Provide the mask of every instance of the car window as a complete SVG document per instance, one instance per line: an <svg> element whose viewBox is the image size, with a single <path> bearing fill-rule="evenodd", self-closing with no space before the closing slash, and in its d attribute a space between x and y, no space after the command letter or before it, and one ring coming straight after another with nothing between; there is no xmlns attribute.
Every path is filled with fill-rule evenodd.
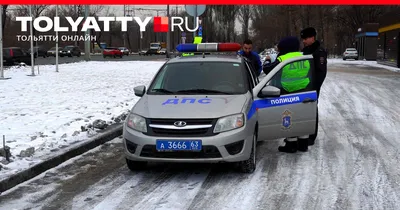
<svg viewBox="0 0 400 210"><path fill-rule="evenodd" d="M14 56L20 56L24 55L21 49L13 49Z"/></svg>
<svg viewBox="0 0 400 210"><path fill-rule="evenodd" d="M304 92L314 90L315 85L313 82L313 74L312 74L314 67L314 63L312 59L307 60L295 61L285 65L281 70L276 73L268 83L271 85L281 89L281 95L289 94L297 92ZM296 88L302 88L299 90L293 91L292 87L293 89L294 85ZM293 81L297 81L295 85ZM302 69L304 71L298 71Z"/></svg>
<svg viewBox="0 0 400 210"><path fill-rule="evenodd" d="M164 66L157 75L149 89L148 94L165 94L166 92L177 93L188 93L192 95L205 94L222 94L217 92L222 92L225 94L245 94L248 90L248 84L244 67L241 63L223 62L183 62L181 63L171 63ZM156 89L164 89L163 93L162 91Z"/></svg>
<svg viewBox="0 0 400 210"><path fill-rule="evenodd" d="M3 49L3 55L6 56L10 56L10 49Z"/></svg>
<svg viewBox="0 0 400 210"><path fill-rule="evenodd" d="M246 72L248 76L248 80L250 85L250 89L253 89L257 84L256 80L256 76L253 73L250 67L247 63L245 63L246 67L247 72L246 70Z"/></svg>

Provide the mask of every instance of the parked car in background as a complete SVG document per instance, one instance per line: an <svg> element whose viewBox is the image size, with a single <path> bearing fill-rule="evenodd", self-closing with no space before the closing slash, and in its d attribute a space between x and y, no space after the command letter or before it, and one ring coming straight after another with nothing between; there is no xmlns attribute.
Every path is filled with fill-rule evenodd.
<svg viewBox="0 0 400 210"><path fill-rule="evenodd" d="M346 48L345 52L343 54L343 60L349 59L353 59L358 60L358 51L354 48Z"/></svg>
<svg viewBox="0 0 400 210"><path fill-rule="evenodd" d="M61 52L63 48L62 47L58 47L58 49L56 48L57 47L53 47L47 51L47 56L51 56L56 57L56 51L58 50L60 53L60 50Z"/></svg>
<svg viewBox="0 0 400 210"><path fill-rule="evenodd" d="M124 47L119 47L118 49L124 54L122 55L127 55L128 56L130 52L128 48Z"/></svg>
<svg viewBox="0 0 400 210"><path fill-rule="evenodd" d="M113 47L108 47L103 50L103 56L104 58L109 57L114 57L114 58L118 57L122 58L123 57L123 53L119 48Z"/></svg>
<svg viewBox="0 0 400 210"><path fill-rule="evenodd" d="M148 49L144 50L141 50L139 53L140 56L146 56L150 55L155 54L153 49Z"/></svg>
<svg viewBox="0 0 400 210"><path fill-rule="evenodd" d="M3 62L7 65L14 65L17 63L22 63L22 62L28 65L30 65L32 64L31 59L31 54L19 47L10 47L6 48L3 48Z"/></svg>
<svg viewBox="0 0 400 210"><path fill-rule="evenodd" d="M60 57L62 57L66 56L71 57L75 56L80 57L81 55L81 49L77 46L69 45L71 46L65 46L60 52Z"/></svg>
<svg viewBox="0 0 400 210"><path fill-rule="evenodd" d="M164 55L166 54L166 48L162 48L162 49L158 51L159 54Z"/></svg>
<svg viewBox="0 0 400 210"><path fill-rule="evenodd" d="M43 47L39 46L35 46L34 48L33 46L34 56L35 58L39 57L43 57L44 58L48 57L47 54L47 49L46 51ZM28 52L28 54L31 54L31 51L33 50L29 49Z"/></svg>

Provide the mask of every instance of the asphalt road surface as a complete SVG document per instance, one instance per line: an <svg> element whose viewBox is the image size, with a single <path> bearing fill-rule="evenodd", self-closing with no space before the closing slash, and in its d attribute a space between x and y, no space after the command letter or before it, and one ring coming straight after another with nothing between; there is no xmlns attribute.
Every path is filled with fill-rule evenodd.
<svg viewBox="0 0 400 210"><path fill-rule="evenodd" d="M319 209L400 209L400 152L400 102L399 98L400 74L372 68L340 67L331 66L321 94L319 105L320 113L319 135L316 142L307 153L283 154L276 151L282 140L260 142L257 151L257 170L252 174L239 174L228 164L150 164L147 170L140 172L130 172L126 166L120 138L89 152L45 173L33 180L23 184L0 196L0 209L75 209L79 210L90 209L144 209L148 210L155 209L258 209L262 210Z"/></svg>
<svg viewBox="0 0 400 210"><path fill-rule="evenodd" d="M162 60L166 58L166 56L164 55L141 56L137 55L132 55L124 56L121 58L113 58L109 57L105 58L104 59L102 55L91 55L91 60L94 61L135 61L139 60L143 61L150 60ZM54 57L49 57L45 58L41 57L39 57L35 59L35 63L38 65L55 65L56 63L56 58ZM75 57L59 57L59 64L68 63L70 63L84 61L85 59L84 55L83 55L79 57L73 56Z"/></svg>

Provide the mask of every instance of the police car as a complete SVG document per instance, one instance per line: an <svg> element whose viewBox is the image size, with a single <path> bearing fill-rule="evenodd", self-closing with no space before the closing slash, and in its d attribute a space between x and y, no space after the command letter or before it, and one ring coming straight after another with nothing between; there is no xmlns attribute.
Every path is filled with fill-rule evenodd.
<svg viewBox="0 0 400 210"><path fill-rule="evenodd" d="M311 55L303 56L286 60L280 64L260 81L254 74L250 62L236 53L232 56L228 55L216 55L211 52L237 52L241 46L236 43L203 43L199 44L183 44L176 46L178 51L184 53L208 52L212 54L177 57L169 60L158 70L148 87L142 85L134 88L135 95L142 98L134 105L124 124L123 133L126 160L128 168L132 170L144 169L148 162L188 162L197 163L236 162L241 172L252 173L256 168L256 157L257 141L314 134L316 129L317 103L317 96L315 91L307 90L293 94L282 94L278 83L274 87L271 82L278 78L281 71L286 65L298 65L307 60L313 63Z"/></svg>

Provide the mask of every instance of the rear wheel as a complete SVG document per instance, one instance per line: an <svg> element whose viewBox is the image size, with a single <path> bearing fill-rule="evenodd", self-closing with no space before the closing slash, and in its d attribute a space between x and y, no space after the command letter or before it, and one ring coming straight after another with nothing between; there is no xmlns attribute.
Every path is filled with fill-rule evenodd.
<svg viewBox="0 0 400 210"><path fill-rule="evenodd" d="M147 164L147 162L139 161L134 161L127 159L126 158L127 167L132 171L136 171L141 170L146 168Z"/></svg>
<svg viewBox="0 0 400 210"><path fill-rule="evenodd" d="M255 132L254 131L252 143L252 148L250 156L248 160L243 161L239 162L239 170L244 173L252 173L255 171L256 167L256 156L257 138L257 133Z"/></svg>

